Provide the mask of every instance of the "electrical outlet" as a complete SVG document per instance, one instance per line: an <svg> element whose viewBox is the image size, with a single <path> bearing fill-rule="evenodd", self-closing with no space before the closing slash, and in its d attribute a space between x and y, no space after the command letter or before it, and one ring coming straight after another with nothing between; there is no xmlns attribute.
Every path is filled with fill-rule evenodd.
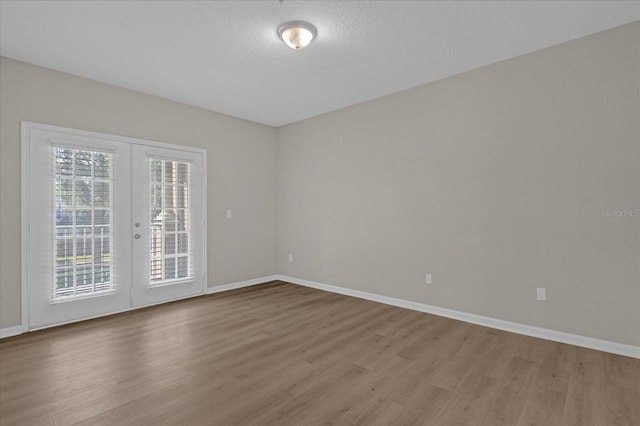
<svg viewBox="0 0 640 426"><path fill-rule="evenodd" d="M293 262L293 255L291 254L288 255L288 260L289 262Z"/></svg>
<svg viewBox="0 0 640 426"><path fill-rule="evenodd" d="M537 300L540 301L546 301L547 299L546 288L537 288Z"/></svg>
<svg viewBox="0 0 640 426"><path fill-rule="evenodd" d="M425 276L426 284L432 284L432 274L430 273L426 273Z"/></svg>
<svg viewBox="0 0 640 426"><path fill-rule="evenodd" d="M229 211L228 209L226 213L227 217L228 218L232 218L233 216L233 211L229 209Z"/></svg>

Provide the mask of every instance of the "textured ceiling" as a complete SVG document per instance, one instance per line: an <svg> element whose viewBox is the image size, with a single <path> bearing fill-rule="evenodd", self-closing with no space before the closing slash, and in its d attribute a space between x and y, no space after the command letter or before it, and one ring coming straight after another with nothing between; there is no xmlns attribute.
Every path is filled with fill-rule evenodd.
<svg viewBox="0 0 640 426"><path fill-rule="evenodd" d="M1 0L0 5L0 53L5 56L274 126L279 126L442 78L640 19L640 1L490 1L276 1L19 1ZM303 51L295 51L285 46L276 36L277 25L289 20L307 20L318 28L318 38Z"/></svg>

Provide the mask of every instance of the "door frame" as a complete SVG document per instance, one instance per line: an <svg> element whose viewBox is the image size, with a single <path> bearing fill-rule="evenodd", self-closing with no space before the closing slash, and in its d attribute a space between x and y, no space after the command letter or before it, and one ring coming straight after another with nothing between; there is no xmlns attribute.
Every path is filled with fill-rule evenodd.
<svg viewBox="0 0 640 426"><path fill-rule="evenodd" d="M31 130L39 130L68 133L79 136L84 136L92 138L100 138L127 143L131 146L138 145L197 153L202 155L202 227L204 234L202 253L202 288L199 294L186 297L187 298L203 295L207 287L207 203L207 150L190 146L173 144L142 139L69 128L21 120L21 180L20 184L21 196L21 248L21 324L23 332L32 331L95 318L142 308L131 305L129 308L117 311L59 323L37 327L31 327L29 315L30 258L29 245L30 230L28 220L30 213L29 191L30 183L30 134ZM159 304L169 302L169 300L158 303Z"/></svg>

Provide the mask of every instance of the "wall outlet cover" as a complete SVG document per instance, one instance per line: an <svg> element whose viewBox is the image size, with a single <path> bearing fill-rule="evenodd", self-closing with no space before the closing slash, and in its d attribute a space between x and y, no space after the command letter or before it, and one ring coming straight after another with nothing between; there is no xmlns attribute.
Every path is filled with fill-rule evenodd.
<svg viewBox="0 0 640 426"><path fill-rule="evenodd" d="M537 300L541 301L545 301L547 300L546 289L547 288L537 288Z"/></svg>

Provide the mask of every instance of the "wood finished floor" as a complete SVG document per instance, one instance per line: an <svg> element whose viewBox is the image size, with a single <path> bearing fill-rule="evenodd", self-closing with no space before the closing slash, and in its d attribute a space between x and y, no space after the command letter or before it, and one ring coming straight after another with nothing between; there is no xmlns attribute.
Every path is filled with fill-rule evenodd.
<svg viewBox="0 0 640 426"><path fill-rule="evenodd" d="M264 285L173 303L14 337L0 341L0 425L313 425L545 425L640 425L640 360L509 333L431 315L275 281Z"/></svg>

